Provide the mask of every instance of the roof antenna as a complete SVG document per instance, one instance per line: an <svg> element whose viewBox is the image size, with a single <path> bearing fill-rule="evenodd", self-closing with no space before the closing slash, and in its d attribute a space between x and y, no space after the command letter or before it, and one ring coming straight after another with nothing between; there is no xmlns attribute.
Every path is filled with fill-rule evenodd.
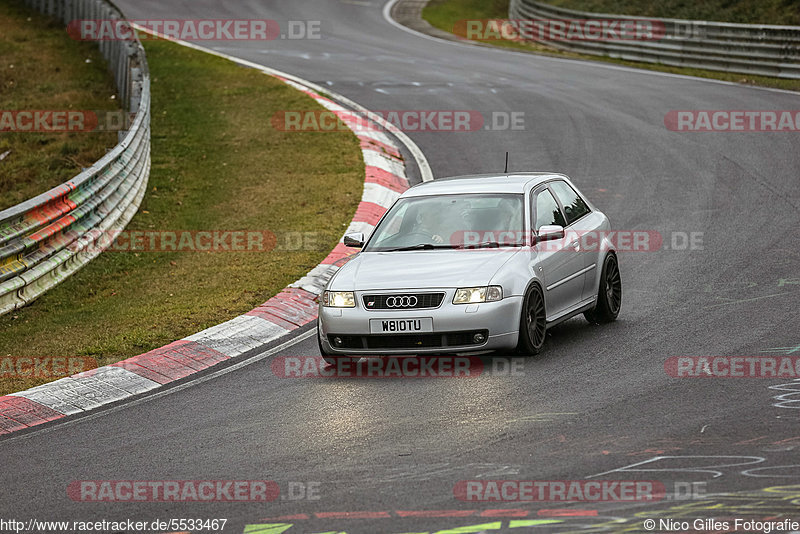
<svg viewBox="0 0 800 534"><path fill-rule="evenodd" d="M504 173L508 174L508 161L509 155L508 151L506 151L505 156L505 168Z"/></svg>

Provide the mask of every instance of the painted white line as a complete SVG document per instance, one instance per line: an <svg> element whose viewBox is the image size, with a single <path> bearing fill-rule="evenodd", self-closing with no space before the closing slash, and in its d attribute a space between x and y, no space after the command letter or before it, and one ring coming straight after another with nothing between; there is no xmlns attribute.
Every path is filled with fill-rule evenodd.
<svg viewBox="0 0 800 534"><path fill-rule="evenodd" d="M774 92L798 96L798 92L782 89L747 85L734 82L650 70L618 65L613 65L599 61L562 58L523 52L490 46L484 46L476 43L452 41L431 36L403 25L393 19L390 14L392 7L401 0L390 0L384 6L382 13L385 20L391 25L410 34L433 41L461 47L478 47L482 49L507 54L511 54L528 57L534 57L553 62L576 64L582 64L587 66L647 75L657 76L718 84L746 89L751 89Z"/></svg>
<svg viewBox="0 0 800 534"><path fill-rule="evenodd" d="M391 0L385 4L382 11L383 18L391 25L403 31L418 37L439 43L447 43L453 45L461 45L463 43L437 38L410 28L398 22L391 17L391 11L395 4L397 4L399 0ZM467 44L467 46L475 46L471 45Z"/></svg>
<svg viewBox="0 0 800 534"><path fill-rule="evenodd" d="M26 439L34 435L51 432L62 427L80 423L104 416L166 396L227 374L246 366L268 358L281 351L318 334L315 328L264 352L250 357L224 368L204 376L190 380L182 384L150 394L144 397L131 401L97 412L90 413L85 416L76 419L65 421L56 420L41 429L31 431L25 434L7 438L0 439L0 443Z"/></svg>

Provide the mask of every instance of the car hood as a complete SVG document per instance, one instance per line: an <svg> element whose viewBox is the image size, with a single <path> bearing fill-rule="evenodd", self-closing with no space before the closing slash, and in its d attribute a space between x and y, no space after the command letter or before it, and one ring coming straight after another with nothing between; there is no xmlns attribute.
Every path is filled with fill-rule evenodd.
<svg viewBox="0 0 800 534"><path fill-rule="evenodd" d="M487 285L498 270L519 251L518 247L498 249L454 250L430 250L391 252L362 252L343 266L336 274L330 286L334 290L384 290L410 288L466 287Z"/></svg>

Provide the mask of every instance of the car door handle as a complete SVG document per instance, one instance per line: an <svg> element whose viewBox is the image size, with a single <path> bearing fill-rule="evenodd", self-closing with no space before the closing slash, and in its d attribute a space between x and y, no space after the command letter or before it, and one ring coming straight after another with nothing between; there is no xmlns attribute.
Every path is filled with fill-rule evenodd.
<svg viewBox="0 0 800 534"><path fill-rule="evenodd" d="M577 240L573 242L572 241L571 246L577 250L578 249L579 249L580 244Z"/></svg>

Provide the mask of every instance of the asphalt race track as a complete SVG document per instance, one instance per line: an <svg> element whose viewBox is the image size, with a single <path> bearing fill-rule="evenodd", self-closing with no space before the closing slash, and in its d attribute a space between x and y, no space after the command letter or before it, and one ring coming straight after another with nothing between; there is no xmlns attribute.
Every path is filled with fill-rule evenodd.
<svg viewBox="0 0 800 534"><path fill-rule="evenodd" d="M292 0L217 2L210 0L116 0L130 18L249 18L320 21L321 40L219 41L207 46L314 81L373 110L471 110L488 118L524 112L523 129L462 132L407 132L426 154L435 176L502 171L505 150L510 152L510 170L555 170L569 175L620 230L657 230L665 239L660 250L621 254L624 300L618 322L596 327L577 317L550 331L544 353L521 363L514 373L486 372L472 379L281 379L272 372L269 361L280 356L319 355L312 329L303 328L289 345L254 363L138 402L0 441L0 508L7 517L61 520L228 518L224 533L242 533L247 525L284 523L289 532L405 533L442 532L641 532L644 518L800 518L800 391L800 382L789 379L695 379L668 377L664 361L673 356L752 356L800 354L800 149L797 133L691 133L668 131L663 119L670 110L792 110L800 101L794 94L582 62L555 59L428 39L399 29L383 19L383 1ZM79 480L274 480L282 495L272 503L96 503L72 501L65 488ZM453 495L460 480L586 480L653 480L662 483L671 497L656 503L463 502ZM694 250L683 249L683 235L702 232ZM519 510L519 522L495 510ZM503 366L486 355L485 369ZM263 532L283 532L282 527L261 527Z"/></svg>

